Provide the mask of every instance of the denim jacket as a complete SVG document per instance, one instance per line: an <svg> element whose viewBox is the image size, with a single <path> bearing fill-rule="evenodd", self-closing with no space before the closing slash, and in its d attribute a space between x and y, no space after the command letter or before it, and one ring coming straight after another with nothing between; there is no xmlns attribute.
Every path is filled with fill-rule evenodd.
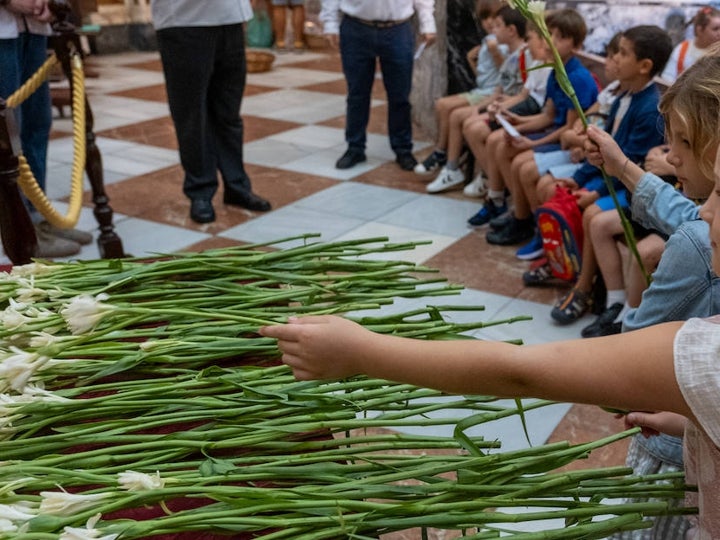
<svg viewBox="0 0 720 540"><path fill-rule="evenodd" d="M699 218L699 207L668 184L652 174L646 173L635 190L632 200L632 214L634 219L644 226L670 235L651 285L644 293L639 307L630 311L623 321L623 331L629 331L667 321L686 320L692 317L706 317L720 313L720 279L713 273L708 225Z"/></svg>
<svg viewBox="0 0 720 540"><path fill-rule="evenodd" d="M712 271L712 253L709 238L709 226L699 218L699 207L661 179L647 172L641 179L633 194L631 207L633 219L648 228L655 229L670 236L657 269L654 273L652 284L643 294L640 306L629 311L623 322L623 333L662 322L684 320L694 317L706 317L720 313L720 279ZM636 437L638 443L654 456L664 461L677 465L682 463L682 445L679 439L664 435L650 438Z"/></svg>

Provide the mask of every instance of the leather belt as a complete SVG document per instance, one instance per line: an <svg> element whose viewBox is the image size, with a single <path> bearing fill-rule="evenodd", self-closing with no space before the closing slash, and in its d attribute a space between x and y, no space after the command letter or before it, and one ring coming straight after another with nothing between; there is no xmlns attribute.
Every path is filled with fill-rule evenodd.
<svg viewBox="0 0 720 540"><path fill-rule="evenodd" d="M376 28L383 29L390 28L401 25L409 21L410 17L402 20L368 20L352 16L344 13L343 16L353 21L369 26Z"/></svg>

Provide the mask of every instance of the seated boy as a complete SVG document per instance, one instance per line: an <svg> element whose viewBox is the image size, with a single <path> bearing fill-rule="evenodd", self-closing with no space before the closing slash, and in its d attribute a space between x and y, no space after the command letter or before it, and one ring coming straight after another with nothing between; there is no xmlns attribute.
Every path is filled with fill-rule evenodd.
<svg viewBox="0 0 720 540"><path fill-rule="evenodd" d="M502 4L500 0L479 0L477 4L477 14L483 31L487 34L479 45L472 48L467 54L467 60L476 75L476 87L467 92L441 97L435 101L435 111L438 134L435 151L415 167L415 172L422 175L428 174L445 165L447 160L446 151L448 140L448 126L451 112L457 108L475 105L494 93L500 79L500 69L508 54L508 46L498 40L494 33L495 17Z"/></svg>
<svg viewBox="0 0 720 540"><path fill-rule="evenodd" d="M491 132L500 127L495 121L495 113L512 114L527 116L539 113L545 100L547 80L552 70L549 66L539 67L550 60L550 49L533 23L529 22L526 28L525 66L527 66L524 84L522 90L514 96L501 96L488 106L485 113L471 116L463 122L462 135L475 158L478 174L465 188L463 192L466 196L481 197L486 194L486 182L484 172L495 165L489 157L486 147L486 141ZM500 203L504 202L504 186L501 186L499 196ZM486 218L481 224L470 221L470 225L481 225L490 219Z"/></svg>
<svg viewBox="0 0 720 540"><path fill-rule="evenodd" d="M466 119L481 112L500 95L509 96L517 94L523 87L522 75L520 68L520 55L524 42L527 20L516 10L505 6L499 10L495 19L495 31L499 41L508 45L510 53L504 62L500 70L500 80L494 94L474 105L455 109L450 115L449 121L447 162L435 180L428 185L426 189L429 193L438 193L463 183L466 175L459 169L459 159L463 148L462 125Z"/></svg>
<svg viewBox="0 0 720 540"><path fill-rule="evenodd" d="M562 133L571 128L578 116L570 99L561 88L553 71L548 79L546 100L541 113L524 117L512 116L509 120L517 122L516 127L521 136L512 138L506 133L499 132L490 136L488 140L490 150L497 165L494 178L488 170L488 178L492 185L506 185L513 195L516 190L511 171L512 165L533 158L533 151L559 150L559 140ZM597 100L598 88L594 78L573 54L574 50L582 45L587 32L587 27L581 15L573 9L561 9L548 14L546 21L551 34L554 46L565 65L565 69L581 106L585 110ZM507 245L521 242L530 238L534 232L534 221L531 216L515 216L511 214L503 226L488 233L487 240L490 244Z"/></svg>
<svg viewBox="0 0 720 540"><path fill-rule="evenodd" d="M649 149L661 143L663 139L662 127L663 122L658 110L660 94L652 79L665 65L672 49L670 37L665 31L655 26L638 26L625 31L621 37L619 51L615 57L618 64L618 77L626 91L614 104L608 119L606 128L631 162L640 163ZM589 307L592 287L597 268L597 263L590 234L589 222L601 212L615 209L600 171L589 164L585 164L567 181L576 185L578 204L585 209L583 213L584 234L581 273L573 289L555 305L550 315L563 325L578 319ZM622 208L627 206L627 195L617 180L613 179Z"/></svg>

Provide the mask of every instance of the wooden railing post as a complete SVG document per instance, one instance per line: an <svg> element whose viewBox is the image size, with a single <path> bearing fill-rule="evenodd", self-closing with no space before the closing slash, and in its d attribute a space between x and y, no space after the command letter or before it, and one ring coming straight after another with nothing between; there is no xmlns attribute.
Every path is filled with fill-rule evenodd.
<svg viewBox="0 0 720 540"><path fill-rule="evenodd" d="M89 101L85 97L86 121L85 131L87 154L85 167L92 189L92 198L94 205L94 214L99 226L100 234L97 240L101 258L119 258L125 256L121 240L114 230L113 221L113 211L109 203L109 199L105 191L101 155L96 143L96 138L93 131L94 120ZM71 96L74 91L71 62L71 54L82 54L80 40L75 28L71 21L71 10L69 4L64 0L50 0L49 6L55 17L52 27L55 33L51 40L54 51L70 84Z"/></svg>

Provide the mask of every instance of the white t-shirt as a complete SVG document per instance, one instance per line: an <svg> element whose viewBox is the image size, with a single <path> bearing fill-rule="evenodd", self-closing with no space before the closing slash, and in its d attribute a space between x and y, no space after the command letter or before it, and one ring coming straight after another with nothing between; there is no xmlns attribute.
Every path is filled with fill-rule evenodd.
<svg viewBox="0 0 720 540"><path fill-rule="evenodd" d="M680 43L674 48L668 61L662 73L661 77L667 81L674 82L680 74L694 63L707 52L707 49L700 49L695 46L694 40L690 39ZM684 47L687 47L682 61L680 61L681 52Z"/></svg>
<svg viewBox="0 0 720 540"><path fill-rule="evenodd" d="M684 437L686 482L698 486L698 493L690 493L687 498L690 506L698 505L699 513L696 527L688 538L700 540L720 539L720 315L705 319L694 318L687 321L676 335L674 345L674 361L676 376L682 393L699 424L688 423Z"/></svg>
<svg viewBox="0 0 720 540"><path fill-rule="evenodd" d="M434 0L375 0L371 1L365 0L322 0L322 6L319 18L323 24L323 31L328 34L338 34L342 13L361 19L373 21L395 21L408 19L416 12L419 22L419 32L425 34L436 34L436 24L434 16ZM200 4L199 0L194 0Z"/></svg>
<svg viewBox="0 0 720 540"><path fill-rule="evenodd" d="M527 77L524 86L528 90L529 94L541 107L544 105L546 97L546 88L549 75L553 71L551 66L541 68L528 70ZM545 62L535 61L529 66L534 67Z"/></svg>

